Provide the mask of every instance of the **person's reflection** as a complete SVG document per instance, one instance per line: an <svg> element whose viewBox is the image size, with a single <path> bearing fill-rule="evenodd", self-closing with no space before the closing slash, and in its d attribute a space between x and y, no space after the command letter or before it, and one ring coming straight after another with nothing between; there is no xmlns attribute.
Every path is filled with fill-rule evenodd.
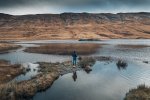
<svg viewBox="0 0 150 100"><path fill-rule="evenodd" d="M72 77L75 82L77 78L77 74L76 71L74 71Z"/></svg>

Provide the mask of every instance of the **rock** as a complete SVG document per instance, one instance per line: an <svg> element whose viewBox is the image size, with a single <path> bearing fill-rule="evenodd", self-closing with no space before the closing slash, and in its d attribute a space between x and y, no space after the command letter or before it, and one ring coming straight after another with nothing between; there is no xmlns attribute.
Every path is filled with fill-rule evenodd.
<svg viewBox="0 0 150 100"><path fill-rule="evenodd" d="M26 69L27 72L31 70L30 66L29 68L28 66Z"/></svg>
<svg viewBox="0 0 150 100"><path fill-rule="evenodd" d="M12 76L8 74L8 75L5 76L10 77Z"/></svg>
<svg viewBox="0 0 150 100"><path fill-rule="evenodd" d="M150 62L146 61L144 61L142 62L148 64Z"/></svg>
<svg viewBox="0 0 150 100"><path fill-rule="evenodd" d="M74 64L73 68L77 67L75 66Z"/></svg>
<svg viewBox="0 0 150 100"><path fill-rule="evenodd" d="M86 66L84 69L87 73L91 72L92 70L90 66Z"/></svg>

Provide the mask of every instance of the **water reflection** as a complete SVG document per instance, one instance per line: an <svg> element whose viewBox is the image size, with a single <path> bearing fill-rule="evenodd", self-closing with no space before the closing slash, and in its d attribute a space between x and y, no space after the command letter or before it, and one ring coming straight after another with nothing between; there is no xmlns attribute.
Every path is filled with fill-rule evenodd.
<svg viewBox="0 0 150 100"><path fill-rule="evenodd" d="M77 72L75 71L73 71L73 73L72 77L74 81L75 82L77 78Z"/></svg>
<svg viewBox="0 0 150 100"><path fill-rule="evenodd" d="M125 70L126 69L128 65L126 61L120 60L116 63L118 69L121 70Z"/></svg>
<svg viewBox="0 0 150 100"><path fill-rule="evenodd" d="M14 80L18 82L31 79L32 78L38 74L39 66L39 64L29 63L25 63L21 65L25 68L25 72L22 74L13 79Z"/></svg>
<svg viewBox="0 0 150 100"><path fill-rule="evenodd" d="M44 92L42 93L38 93L34 96L33 100L123 100L123 99L125 96L126 92L130 91L128 90L134 88L138 85L144 83L149 86L150 82L149 75L150 77L150 68L147 64L143 67L144 64L142 62L138 64L139 63L133 62L127 62L126 70L122 71L118 71L118 68L122 69L126 67L122 66L115 67L118 62L120 63L120 61L114 61L110 62L112 63L106 64L106 61L96 61L96 62L92 68L92 70L89 75L83 70L78 71L74 71L73 73L66 74L61 77L60 76L58 80L56 80L52 86ZM141 65L142 63L142 67Z"/></svg>

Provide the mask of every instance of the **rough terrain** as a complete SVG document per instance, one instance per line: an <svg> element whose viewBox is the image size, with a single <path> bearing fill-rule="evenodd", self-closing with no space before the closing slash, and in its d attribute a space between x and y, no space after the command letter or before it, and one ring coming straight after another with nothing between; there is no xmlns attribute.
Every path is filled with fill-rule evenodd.
<svg viewBox="0 0 150 100"><path fill-rule="evenodd" d="M4 14L0 14L0 40L30 40L57 39L84 39L88 38L99 39L111 39L118 38L139 39L144 38L149 39L150 37L150 13L142 12L138 13L120 13L116 14L106 13L98 13L94 14L90 13L72 13L52 14L47 14L27 15L19 15L19 16Z"/></svg>

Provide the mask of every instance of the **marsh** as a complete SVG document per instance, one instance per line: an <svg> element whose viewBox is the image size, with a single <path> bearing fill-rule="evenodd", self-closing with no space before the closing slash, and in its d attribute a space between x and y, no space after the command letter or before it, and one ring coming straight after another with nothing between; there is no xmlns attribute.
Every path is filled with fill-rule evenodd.
<svg viewBox="0 0 150 100"><path fill-rule="evenodd" d="M56 68L63 66L70 66L67 68L65 67L64 69L72 68L72 66L67 63L63 63L71 60L71 55L67 55L70 53L64 53L58 54L51 52L51 48L64 48L64 47L70 49L70 46L75 45L76 48L80 47L83 52L87 50L91 52L85 53L84 54L80 53L81 58L87 57L91 57L96 58L96 61L92 60L94 62L87 65L82 64L89 67L92 69L88 74L84 69L77 70L73 75L73 71L65 72L61 75L59 77L52 85L43 92L37 92L32 99L37 100L42 100L40 99L49 100L49 99L56 100L62 100L71 99L82 100L80 99L93 100L101 99L108 100L123 100L126 94L130 89L135 88L142 83L149 87L150 82L149 77L150 76L149 72L150 68L149 69L150 63L150 40L128 40L124 39L120 40L93 41L88 41L66 40L50 40L28 41L24 41L12 42L16 45L21 45L22 48L17 49L7 53L0 54L0 59L6 60L10 61L10 64L17 64L26 65L27 63L32 66L30 67L37 68L33 66L39 62L44 63L58 64ZM33 77L38 75L38 71L32 71L25 75L17 76L20 78L13 78L19 81L26 81L32 79L29 77ZM42 47L39 52L26 52L26 49L30 48L35 50ZM127 66L117 66L118 60L125 62ZM75 81L72 79L75 75ZM93 47L88 49L88 46ZM87 62L92 61L90 60L86 60ZM42 49L44 52L40 53ZM48 48L47 52L44 51ZM146 61L147 63L143 63ZM48 73L52 71L47 72Z"/></svg>

